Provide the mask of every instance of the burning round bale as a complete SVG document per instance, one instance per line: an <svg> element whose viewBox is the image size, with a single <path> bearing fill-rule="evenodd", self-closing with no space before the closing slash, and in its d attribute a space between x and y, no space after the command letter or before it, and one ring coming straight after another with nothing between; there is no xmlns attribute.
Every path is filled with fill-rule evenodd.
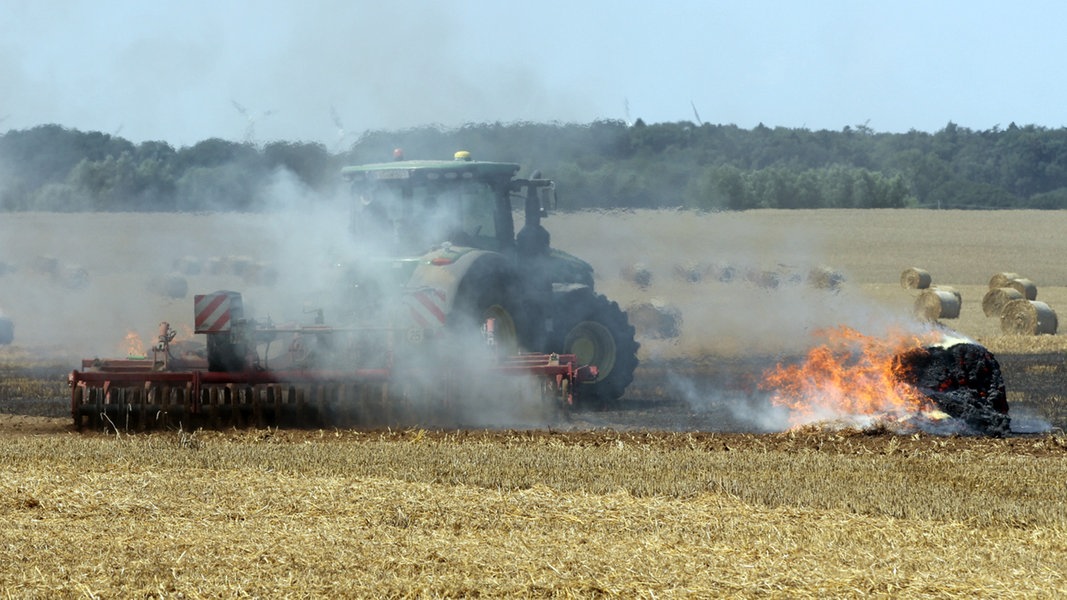
<svg viewBox="0 0 1067 600"><path fill-rule="evenodd" d="M994 356L981 346L938 329L922 334L897 332L884 337L868 336L846 327L819 332L825 342L811 349L801 363L781 366L765 373L760 388L769 392L772 404L787 409L790 423L795 427L815 424L908 432L919 430L945 434L973 434L1003 436L1009 432L1008 404L1002 373Z"/></svg>
<svg viewBox="0 0 1067 600"><path fill-rule="evenodd" d="M976 343L962 342L949 345L934 345L906 352L899 356L897 372L903 382L913 386L947 415L966 424L971 432L1000 437L1010 433L1010 422L1005 385L999 364L991 352Z"/></svg>

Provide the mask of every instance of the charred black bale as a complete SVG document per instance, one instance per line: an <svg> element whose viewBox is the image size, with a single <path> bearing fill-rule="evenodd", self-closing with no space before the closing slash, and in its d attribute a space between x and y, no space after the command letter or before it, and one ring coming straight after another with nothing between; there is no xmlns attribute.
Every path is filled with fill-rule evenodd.
<svg viewBox="0 0 1067 600"><path fill-rule="evenodd" d="M1010 433L1010 422L1005 385L999 364L991 352L979 345L970 343L960 343L948 346L931 346L908 352L898 357L900 372L902 380L915 387L934 402L939 409L951 416L964 422L974 433L999 437Z"/></svg>

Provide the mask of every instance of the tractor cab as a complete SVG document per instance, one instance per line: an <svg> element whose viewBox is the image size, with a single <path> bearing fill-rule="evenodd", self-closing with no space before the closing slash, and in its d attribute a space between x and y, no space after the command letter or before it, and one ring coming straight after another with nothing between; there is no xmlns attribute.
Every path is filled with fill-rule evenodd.
<svg viewBox="0 0 1067 600"><path fill-rule="evenodd" d="M380 240L395 248L396 255L417 255L445 242L460 246L511 254L515 247L515 233L512 215L512 197L521 196L527 205L527 222L532 211L538 220L551 202L552 182L548 180L526 180L513 178L520 168L518 164L470 160L469 152L456 152L455 160L396 160L392 162L346 167L341 174L350 183L355 202L352 218L352 229L355 234Z"/></svg>
<svg viewBox="0 0 1067 600"><path fill-rule="evenodd" d="M407 160L348 167L342 170L343 177L350 183L355 201L352 217L352 231L360 236L377 237L394 248L397 255L418 255L446 241L455 245L495 251L506 251L515 245L509 197L511 180L519 168L517 164L471 161L468 153L459 152L454 160L411 161Z"/></svg>

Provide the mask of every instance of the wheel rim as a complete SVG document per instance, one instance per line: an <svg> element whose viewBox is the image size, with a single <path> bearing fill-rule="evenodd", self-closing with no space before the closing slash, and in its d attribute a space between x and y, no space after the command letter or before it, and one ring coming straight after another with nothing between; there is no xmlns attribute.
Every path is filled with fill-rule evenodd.
<svg viewBox="0 0 1067 600"><path fill-rule="evenodd" d="M597 366L598 370L597 381L604 379L613 369L616 359L616 347L610 330L602 324L592 321L584 321L575 326L567 335L564 345L566 352L576 355L579 364L589 364Z"/></svg>
<svg viewBox="0 0 1067 600"><path fill-rule="evenodd" d="M490 319L494 319L494 343L499 347L505 349L505 351L512 352L516 351L518 347L518 337L514 320L507 309L500 305L496 304L486 308L482 315L483 323Z"/></svg>

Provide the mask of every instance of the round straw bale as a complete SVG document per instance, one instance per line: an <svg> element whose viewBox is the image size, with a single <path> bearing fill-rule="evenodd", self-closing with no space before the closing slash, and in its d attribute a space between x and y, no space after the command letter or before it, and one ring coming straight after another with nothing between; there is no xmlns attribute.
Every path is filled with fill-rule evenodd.
<svg viewBox="0 0 1067 600"><path fill-rule="evenodd" d="M781 282L781 277L776 271L753 269L748 269L745 274L746 281L761 288L768 289L777 289Z"/></svg>
<svg viewBox="0 0 1067 600"><path fill-rule="evenodd" d="M809 285L817 289L837 290L845 280L844 274L829 267L823 266L820 266L810 269L807 280Z"/></svg>
<svg viewBox="0 0 1067 600"><path fill-rule="evenodd" d="M902 271L900 282L903 288L908 289L926 289L931 286L932 278L928 271L913 267Z"/></svg>
<svg viewBox="0 0 1067 600"><path fill-rule="evenodd" d="M653 339L668 339L680 336L682 318L680 310L675 307L657 300L649 302L636 303L628 307L627 314L638 336Z"/></svg>
<svg viewBox="0 0 1067 600"><path fill-rule="evenodd" d="M1008 282L1006 286L1018 290L1028 300L1036 300L1037 294L1037 286L1031 280L1024 278L1015 278Z"/></svg>
<svg viewBox="0 0 1067 600"><path fill-rule="evenodd" d="M914 307L915 315L921 319L931 321L942 318L951 319L958 318L961 304L961 295L954 290L943 288L930 288L922 292L916 299Z"/></svg>
<svg viewBox="0 0 1067 600"><path fill-rule="evenodd" d="M228 256L230 269L233 274L239 276L244 276L254 263L251 257L245 256Z"/></svg>
<svg viewBox="0 0 1067 600"><path fill-rule="evenodd" d="M199 258L192 256L184 256L173 260L173 267L175 271L181 274L191 276L200 274L202 269L202 264Z"/></svg>
<svg viewBox="0 0 1067 600"><path fill-rule="evenodd" d="M1014 279L1020 278L1019 274L1012 272L1002 272L993 275L989 282L989 288L994 289L1008 287L1007 283Z"/></svg>
<svg viewBox="0 0 1067 600"><path fill-rule="evenodd" d="M711 267L705 264L695 263L685 263L681 264L676 264L673 269L675 277L689 283L698 283L702 281L706 275L712 271Z"/></svg>
<svg viewBox="0 0 1067 600"><path fill-rule="evenodd" d="M217 256L215 257L211 257L207 262L207 271L212 275L219 275L226 274L229 269L229 259L226 257L221 257Z"/></svg>
<svg viewBox="0 0 1067 600"><path fill-rule="evenodd" d="M644 289L650 286L652 282L652 272L642 263L635 263L625 267L620 270L620 276L624 279L638 286L639 288Z"/></svg>
<svg viewBox="0 0 1067 600"><path fill-rule="evenodd" d="M962 296L960 292L954 288L950 286L934 286L930 289L938 291L952 294L956 297L957 301L962 308Z"/></svg>
<svg viewBox="0 0 1067 600"><path fill-rule="evenodd" d="M729 283L735 280L737 276L737 269L731 265L725 264L718 264L710 266L710 274L721 283Z"/></svg>
<svg viewBox="0 0 1067 600"><path fill-rule="evenodd" d="M1058 322L1056 314L1046 303L1024 299L1015 299L1004 305L1001 317L1001 328L1003 333L1021 335L1055 334L1058 326Z"/></svg>
<svg viewBox="0 0 1067 600"><path fill-rule="evenodd" d="M55 257L47 255L39 255L34 258L31 263L32 270L38 273L46 275L54 276L58 273L60 265L59 260Z"/></svg>
<svg viewBox="0 0 1067 600"><path fill-rule="evenodd" d="M62 284L69 289L81 289L87 286L89 282L89 273L87 269L83 267L75 265L71 265L63 268L57 277Z"/></svg>
<svg viewBox="0 0 1067 600"><path fill-rule="evenodd" d="M185 297L188 291L188 283L186 279L178 273L171 273L161 277L156 277L151 280L149 285L150 289L159 295L168 298L176 299Z"/></svg>
<svg viewBox="0 0 1067 600"><path fill-rule="evenodd" d="M983 311L987 317L1001 317L1004 306L1010 301L1024 298L1023 293L1014 288L1006 287L1000 288L990 289L983 297L982 305Z"/></svg>
<svg viewBox="0 0 1067 600"><path fill-rule="evenodd" d="M270 286L276 283L278 276L277 270L273 265L263 262L255 262L244 271L243 278L245 283L253 285L265 285Z"/></svg>

